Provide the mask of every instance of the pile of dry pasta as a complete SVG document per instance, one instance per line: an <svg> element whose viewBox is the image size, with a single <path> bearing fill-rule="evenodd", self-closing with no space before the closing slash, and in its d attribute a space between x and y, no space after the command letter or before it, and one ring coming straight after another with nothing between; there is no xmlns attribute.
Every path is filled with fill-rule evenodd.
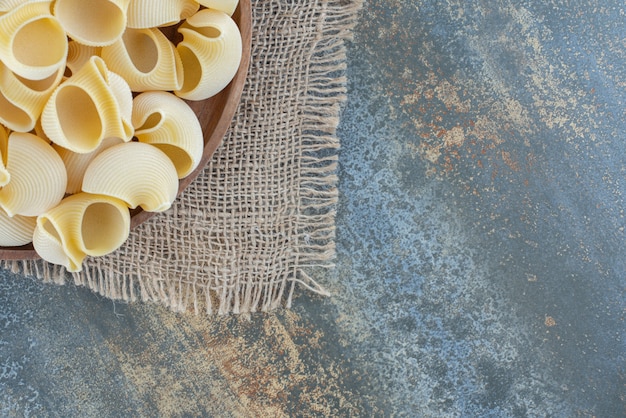
<svg viewBox="0 0 626 418"><path fill-rule="evenodd" d="M242 51L241 33L231 17L239 0L0 0L0 246L11 247L30 243L44 260L64 266L69 271L81 271L84 257L108 254L121 246L130 234L130 210L139 206L147 212L168 210L176 197L179 180L193 171L200 162L204 146L202 129L194 112L184 100L203 100L217 94L232 80L239 67ZM159 29L177 24L182 40L175 45Z"/></svg>

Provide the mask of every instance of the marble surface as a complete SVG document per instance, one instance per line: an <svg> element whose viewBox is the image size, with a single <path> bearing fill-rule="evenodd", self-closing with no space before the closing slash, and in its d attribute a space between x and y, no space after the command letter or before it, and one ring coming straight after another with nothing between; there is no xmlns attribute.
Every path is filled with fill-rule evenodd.
<svg viewBox="0 0 626 418"><path fill-rule="evenodd" d="M338 132L341 139L336 270L318 273L318 279L334 296L325 298L299 292L292 309L246 317L205 318L175 314L155 305L115 303L76 286L47 285L6 272L0 273L0 416L223 416L619 417L626 415L624 319L626 272L624 200L626 167L626 9L620 1L589 2L515 1L448 1L368 0L348 50L349 93Z"/></svg>

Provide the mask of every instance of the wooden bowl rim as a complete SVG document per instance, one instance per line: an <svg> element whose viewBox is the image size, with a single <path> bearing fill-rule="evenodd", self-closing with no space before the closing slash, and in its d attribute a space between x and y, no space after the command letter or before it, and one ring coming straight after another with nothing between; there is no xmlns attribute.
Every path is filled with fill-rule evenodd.
<svg viewBox="0 0 626 418"><path fill-rule="evenodd" d="M193 182L206 167L218 147L221 143L231 123L239 104L246 80L250 62L251 48L252 21L250 0L239 0L238 6L232 17L239 27L242 39L242 57L239 69L231 82L216 96L200 102L188 102L195 111L206 109L216 109L212 118L208 119L206 124L203 128L204 140L205 144L201 161L193 172L179 181L179 187L177 197ZM23 246L15 247L0 247L0 260L17 260L36 259L40 258L31 243ZM131 210L131 230L157 214L139 209Z"/></svg>

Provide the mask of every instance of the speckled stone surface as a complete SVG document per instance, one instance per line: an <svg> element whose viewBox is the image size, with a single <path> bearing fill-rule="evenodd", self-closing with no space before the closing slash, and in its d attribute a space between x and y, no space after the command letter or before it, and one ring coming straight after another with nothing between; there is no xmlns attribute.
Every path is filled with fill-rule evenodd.
<svg viewBox="0 0 626 418"><path fill-rule="evenodd" d="M323 298L300 292L292 310L242 317L205 318L174 314L159 306L114 303L75 286L46 285L5 272L0 275L0 416L219 416L620 417L626 415L624 318L626 274L624 195L626 188L626 9L621 2L482 1L450 1L368 0L349 48L349 94L338 133L341 138L336 270L317 275L334 296Z"/></svg>

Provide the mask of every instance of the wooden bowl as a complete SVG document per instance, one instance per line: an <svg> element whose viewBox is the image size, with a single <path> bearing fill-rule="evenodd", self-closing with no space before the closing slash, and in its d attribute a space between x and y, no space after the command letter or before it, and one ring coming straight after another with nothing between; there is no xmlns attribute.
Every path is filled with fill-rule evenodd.
<svg viewBox="0 0 626 418"><path fill-rule="evenodd" d="M222 140L231 123L233 117L238 107L249 67L251 48L251 29L252 21L250 0L239 0L239 4L232 17L239 27L242 38L242 58L240 66L235 76L228 86L215 96L203 101L186 101L195 112L203 129L205 147L200 164L191 174L180 180L179 185L178 196L195 179L206 166ZM40 258L31 244L18 247L0 247L0 259L9 260L32 259ZM138 209L131 211L131 229L137 226L156 214ZM180 39L175 26L164 31L169 38L175 42Z"/></svg>

